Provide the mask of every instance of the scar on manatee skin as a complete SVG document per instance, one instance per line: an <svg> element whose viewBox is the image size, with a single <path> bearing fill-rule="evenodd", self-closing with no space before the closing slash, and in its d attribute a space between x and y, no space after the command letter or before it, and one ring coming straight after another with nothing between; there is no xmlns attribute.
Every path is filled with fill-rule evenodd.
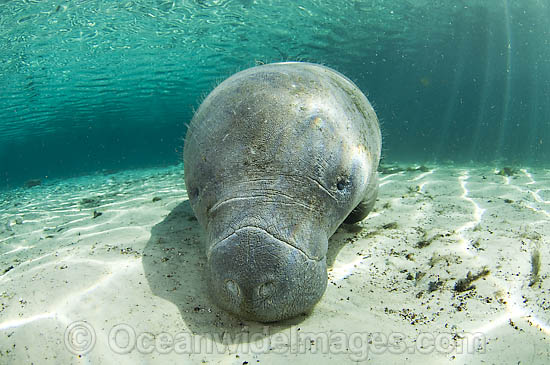
<svg viewBox="0 0 550 365"><path fill-rule="evenodd" d="M466 277L467 278L459 279L456 283L454 289L454 290L458 292L462 292L470 290L475 289L475 285L472 285L473 282L483 277L487 276L490 272L490 270L485 267L481 270L481 271L476 274L472 275L470 270L468 273Z"/></svg>

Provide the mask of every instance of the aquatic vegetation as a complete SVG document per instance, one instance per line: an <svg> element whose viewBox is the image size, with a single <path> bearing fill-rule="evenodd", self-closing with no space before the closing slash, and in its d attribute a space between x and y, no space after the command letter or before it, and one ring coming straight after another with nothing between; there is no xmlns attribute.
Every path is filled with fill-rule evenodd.
<svg viewBox="0 0 550 365"><path fill-rule="evenodd" d="M530 287L540 282L540 272L541 262L540 253L538 249L536 249L532 252L531 257L531 279L529 283Z"/></svg>
<svg viewBox="0 0 550 365"><path fill-rule="evenodd" d="M454 290L458 292L462 292L470 290L475 289L475 285L472 285L473 282L488 275L491 271L486 267L476 274L472 274L470 270L465 278L461 279L459 279L455 284Z"/></svg>
<svg viewBox="0 0 550 365"><path fill-rule="evenodd" d="M398 225L397 222L391 222L389 223L388 223L382 226L383 229L397 229Z"/></svg>
<svg viewBox="0 0 550 365"><path fill-rule="evenodd" d="M428 292L432 292L440 288L444 283L442 280L439 279L435 281L431 281L428 286Z"/></svg>
<svg viewBox="0 0 550 365"><path fill-rule="evenodd" d="M504 167L496 173L497 175L510 177L516 175L518 171L517 170L517 169L510 167Z"/></svg>
<svg viewBox="0 0 550 365"><path fill-rule="evenodd" d="M428 246L435 240L445 236L442 234L437 234L429 238L427 238L427 234L425 231L421 240L417 242L416 247L419 248L424 248Z"/></svg>

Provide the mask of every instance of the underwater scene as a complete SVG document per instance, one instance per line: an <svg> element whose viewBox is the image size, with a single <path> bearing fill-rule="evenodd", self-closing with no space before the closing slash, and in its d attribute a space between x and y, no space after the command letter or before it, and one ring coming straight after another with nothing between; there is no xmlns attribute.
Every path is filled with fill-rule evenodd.
<svg viewBox="0 0 550 365"><path fill-rule="evenodd" d="M549 364L550 355L550 2L546 0L178 0L0 0L0 364L163 363L252 364L314 363L463 364Z"/></svg>

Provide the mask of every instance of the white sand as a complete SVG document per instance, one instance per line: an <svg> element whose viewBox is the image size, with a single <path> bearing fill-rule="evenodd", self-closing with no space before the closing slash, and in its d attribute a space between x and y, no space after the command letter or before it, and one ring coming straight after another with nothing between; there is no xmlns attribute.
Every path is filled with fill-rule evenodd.
<svg viewBox="0 0 550 365"><path fill-rule="evenodd" d="M0 364L97 363L109 364L168 363L175 361L242 364L267 363L346 363L367 359L375 363L398 364L549 364L550 352L550 170L521 169L514 177L498 176L492 167L437 167L428 172L407 171L381 176L381 189L375 212L358 226L341 227L331 240L329 282L325 295L310 315L269 326L239 320L212 306L206 294L203 270L205 260L200 228L192 216L183 182L182 167L133 171L66 180L41 186L0 193ZM490 273L472 283L476 288L460 292L455 291L456 281L487 268ZM532 254L540 251L540 273L532 286ZM92 219L94 210L103 214Z"/></svg>

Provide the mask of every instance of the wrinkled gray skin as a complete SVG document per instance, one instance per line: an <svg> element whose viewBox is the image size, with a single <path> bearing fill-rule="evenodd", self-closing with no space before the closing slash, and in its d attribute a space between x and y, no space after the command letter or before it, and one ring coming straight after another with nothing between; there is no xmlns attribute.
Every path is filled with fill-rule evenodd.
<svg viewBox="0 0 550 365"><path fill-rule="evenodd" d="M210 295L218 306L243 318L266 322L282 320L308 311L319 301L327 286L326 258L328 239L342 222L353 223L362 220L373 207L378 188L376 172L380 157L381 137L377 118L368 100L350 80L334 70L316 64L291 62L265 65L248 69L231 76L212 91L198 109L188 130L184 145L184 175L191 205L199 222L207 232L206 250L208 262Z"/></svg>

